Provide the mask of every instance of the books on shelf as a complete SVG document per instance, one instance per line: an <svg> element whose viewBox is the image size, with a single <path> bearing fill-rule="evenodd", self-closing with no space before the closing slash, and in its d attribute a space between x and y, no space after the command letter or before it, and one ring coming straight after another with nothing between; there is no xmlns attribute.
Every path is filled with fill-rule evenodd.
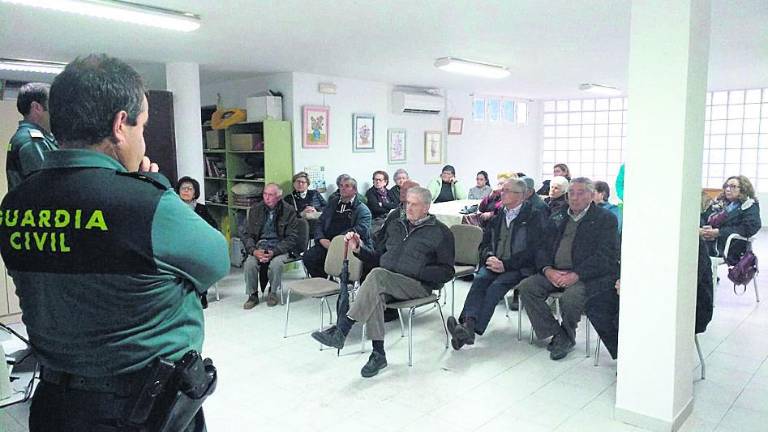
<svg viewBox="0 0 768 432"><path fill-rule="evenodd" d="M205 169L206 177L215 177L222 178L226 177L226 166L225 162L222 158L218 157L208 156L204 156L205 164Z"/></svg>

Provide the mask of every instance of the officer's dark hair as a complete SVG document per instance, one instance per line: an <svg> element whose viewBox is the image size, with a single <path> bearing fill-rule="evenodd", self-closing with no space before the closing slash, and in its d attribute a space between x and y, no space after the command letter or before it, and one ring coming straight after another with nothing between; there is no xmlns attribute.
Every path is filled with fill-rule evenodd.
<svg viewBox="0 0 768 432"><path fill-rule="evenodd" d="M48 102L51 85L46 83L33 82L31 83L27 83L20 87L16 104L18 112L23 116L27 116L30 112L32 102L36 102L43 106L44 110L48 110Z"/></svg>
<svg viewBox="0 0 768 432"><path fill-rule="evenodd" d="M142 79L134 69L120 60L103 54L93 54L83 58L78 58L67 65L63 72L56 77L51 87L50 96L50 116L51 130L59 142L72 147L83 147L100 143L103 139L112 137L112 128L115 115L122 110L127 112L129 125L133 126L137 125L137 118L141 112L145 89Z"/></svg>
<svg viewBox="0 0 768 432"><path fill-rule="evenodd" d="M176 193L180 196L180 189L183 183L192 183L194 190L194 200L198 199L200 195L200 186L198 181L188 176L184 176L178 180L177 185L176 183L175 189Z"/></svg>

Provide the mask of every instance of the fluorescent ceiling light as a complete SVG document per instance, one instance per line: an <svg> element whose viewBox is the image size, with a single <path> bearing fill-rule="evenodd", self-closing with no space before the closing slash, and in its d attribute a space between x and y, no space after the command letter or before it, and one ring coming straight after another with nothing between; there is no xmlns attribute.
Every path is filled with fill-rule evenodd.
<svg viewBox="0 0 768 432"><path fill-rule="evenodd" d="M621 90L617 88L598 84L586 83L579 85L579 90L603 95L613 96L617 96L622 94Z"/></svg>
<svg viewBox="0 0 768 432"><path fill-rule="evenodd" d="M42 61L34 60L16 59L0 58L0 70L5 70L31 72L51 74L58 74L62 72L66 65L65 63Z"/></svg>
<svg viewBox="0 0 768 432"><path fill-rule="evenodd" d="M434 66L444 71L456 73L496 79L504 78L510 75L509 71L506 67L499 65L448 57L436 59Z"/></svg>
<svg viewBox="0 0 768 432"><path fill-rule="evenodd" d="M124 22L186 32L193 31L200 27L200 17L190 13L150 6L119 0L0 0L3 2L37 7Z"/></svg>

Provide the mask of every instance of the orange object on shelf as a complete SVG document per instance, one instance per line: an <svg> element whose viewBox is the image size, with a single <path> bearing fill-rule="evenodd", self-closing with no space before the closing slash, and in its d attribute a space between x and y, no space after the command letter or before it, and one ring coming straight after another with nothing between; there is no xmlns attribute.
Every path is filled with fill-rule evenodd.
<svg viewBox="0 0 768 432"><path fill-rule="evenodd" d="M246 110L238 108L231 108L229 109L219 109L213 113L211 121L211 127L214 129L225 129L235 124L246 121L247 115Z"/></svg>

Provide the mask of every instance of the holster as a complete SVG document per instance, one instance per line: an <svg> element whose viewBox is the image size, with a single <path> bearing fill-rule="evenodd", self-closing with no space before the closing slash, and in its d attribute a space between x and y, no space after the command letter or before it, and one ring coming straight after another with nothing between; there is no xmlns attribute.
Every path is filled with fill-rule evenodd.
<svg viewBox="0 0 768 432"><path fill-rule="evenodd" d="M217 372L210 359L203 360L196 351L191 350L177 363L173 381L157 405L148 425L150 431L165 432L175 432L184 431L192 421L207 397L215 391L217 380Z"/></svg>

